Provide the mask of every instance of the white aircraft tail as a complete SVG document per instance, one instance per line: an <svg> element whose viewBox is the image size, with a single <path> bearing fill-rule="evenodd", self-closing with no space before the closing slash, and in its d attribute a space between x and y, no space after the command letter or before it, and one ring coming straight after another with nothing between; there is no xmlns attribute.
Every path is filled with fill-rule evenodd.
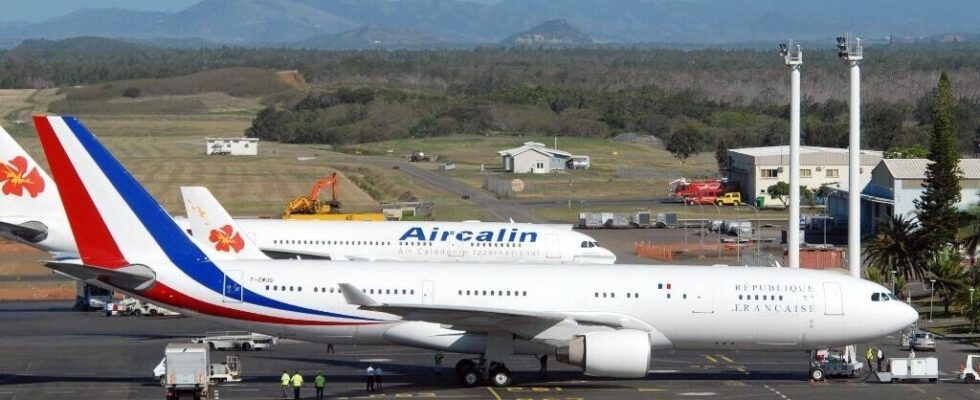
<svg viewBox="0 0 980 400"><path fill-rule="evenodd" d="M26 151L14 139L7 131L0 127L0 218L35 216L54 213L63 214L63 209L56 186L48 175Z"/></svg>
<svg viewBox="0 0 980 400"><path fill-rule="evenodd" d="M191 228L191 234L194 239L205 246L212 246L215 251L227 253L237 259L254 260L269 259L246 233L241 231L239 226L207 188L203 187L180 187L187 215Z"/></svg>

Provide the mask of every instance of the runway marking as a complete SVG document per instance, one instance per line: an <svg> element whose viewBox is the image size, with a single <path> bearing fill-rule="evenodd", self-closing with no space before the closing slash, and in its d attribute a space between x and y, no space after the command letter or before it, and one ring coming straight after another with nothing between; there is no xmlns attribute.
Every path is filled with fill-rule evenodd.
<svg viewBox="0 0 980 400"><path fill-rule="evenodd" d="M502 400L502 399L498 393L491 387L489 386L484 387L493 395L496 400Z"/></svg>
<svg viewBox="0 0 980 400"><path fill-rule="evenodd" d="M509 392L521 392L529 390L533 392L547 392L552 391L558 392L562 391L562 387L508 387L505 389Z"/></svg>
<svg viewBox="0 0 980 400"><path fill-rule="evenodd" d="M739 381L732 381L730 380L723 383L727 386L733 386L742 387L747 385L743 382Z"/></svg>
<svg viewBox="0 0 980 400"><path fill-rule="evenodd" d="M730 358L726 356L723 354L717 354L716 356L720 358L729 363L734 363L734 361Z"/></svg>
<svg viewBox="0 0 980 400"><path fill-rule="evenodd" d="M679 370L648 370L648 373L675 373L680 372Z"/></svg>
<svg viewBox="0 0 980 400"><path fill-rule="evenodd" d="M765 388L771 391L775 394L781 397L782 399L787 400L792 400L786 396L776 389L768 385L764 385Z"/></svg>
<svg viewBox="0 0 980 400"><path fill-rule="evenodd" d="M713 357L709 355L703 355L706 359L713 363L717 363L719 361Z"/></svg>
<svg viewBox="0 0 980 400"><path fill-rule="evenodd" d="M372 359L363 359L357 360L360 362L390 362L394 361L392 359L384 358L376 358Z"/></svg>
<svg viewBox="0 0 980 400"><path fill-rule="evenodd" d="M924 394L927 392L922 389L916 386L911 386L911 385L907 387L909 387L915 390L920 392L920 393Z"/></svg>
<svg viewBox="0 0 980 400"><path fill-rule="evenodd" d="M640 392L654 392L665 391L665 389L657 388L638 388L636 389Z"/></svg>
<svg viewBox="0 0 980 400"><path fill-rule="evenodd" d="M736 370L746 375L750 374L744 366L740 366L736 368Z"/></svg>
<svg viewBox="0 0 980 400"><path fill-rule="evenodd" d="M685 393L679 393L680 396L693 396L697 397L706 396L714 396L718 394L714 392L687 392Z"/></svg>

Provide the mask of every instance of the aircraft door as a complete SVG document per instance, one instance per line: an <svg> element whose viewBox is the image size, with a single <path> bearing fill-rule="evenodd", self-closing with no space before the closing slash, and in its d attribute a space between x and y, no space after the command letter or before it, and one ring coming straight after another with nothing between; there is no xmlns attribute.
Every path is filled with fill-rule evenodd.
<svg viewBox="0 0 980 400"><path fill-rule="evenodd" d="M547 234L547 249L546 254L549 259L557 258L561 258L561 250L560 245L559 238L557 234Z"/></svg>
<svg viewBox="0 0 980 400"><path fill-rule="evenodd" d="M244 290L240 282L243 282L243 271L226 271L223 283L223 302L228 302L239 303L243 301Z"/></svg>
<svg viewBox="0 0 980 400"><path fill-rule="evenodd" d="M825 315L844 315L842 295L840 284L835 282L826 282L822 285L824 286L825 310Z"/></svg>
<svg viewBox="0 0 980 400"><path fill-rule="evenodd" d="M422 297L423 295L422 304L434 304L434 281L424 281L422 287Z"/></svg>

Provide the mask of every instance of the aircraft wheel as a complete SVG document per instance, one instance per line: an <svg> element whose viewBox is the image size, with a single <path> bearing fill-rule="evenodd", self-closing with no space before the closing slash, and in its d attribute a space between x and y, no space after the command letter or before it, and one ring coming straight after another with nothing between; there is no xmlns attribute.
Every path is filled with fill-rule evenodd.
<svg viewBox="0 0 980 400"><path fill-rule="evenodd" d="M510 371L503 365L499 365L490 370L490 382L493 386L500 387L506 387L512 385L512 375Z"/></svg>
<svg viewBox="0 0 980 400"><path fill-rule="evenodd" d="M976 377L972 374L966 374L964 378L964 381L967 383L973 383L976 381Z"/></svg>
<svg viewBox="0 0 980 400"><path fill-rule="evenodd" d="M457 375L460 375L462 369L467 366L472 367L470 368L475 368L475 364L472 360L468 359L463 359L458 362L457 363L455 367L455 371Z"/></svg>
<svg viewBox="0 0 980 400"><path fill-rule="evenodd" d="M473 387L477 386L481 383L482 377L479 371L473 366L469 365L465 365L459 370L458 377L461 384L467 387Z"/></svg>

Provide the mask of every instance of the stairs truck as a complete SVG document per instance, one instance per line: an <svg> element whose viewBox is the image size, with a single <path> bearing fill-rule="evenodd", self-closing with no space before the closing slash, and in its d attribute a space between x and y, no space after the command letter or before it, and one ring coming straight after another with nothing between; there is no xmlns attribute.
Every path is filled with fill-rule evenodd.
<svg viewBox="0 0 980 400"><path fill-rule="evenodd" d="M161 380L164 385L167 400L175 400L185 396L197 400L210 398L210 386L209 371L210 365L209 350L206 344L171 343L166 346L164 359L165 369L165 374Z"/></svg>

